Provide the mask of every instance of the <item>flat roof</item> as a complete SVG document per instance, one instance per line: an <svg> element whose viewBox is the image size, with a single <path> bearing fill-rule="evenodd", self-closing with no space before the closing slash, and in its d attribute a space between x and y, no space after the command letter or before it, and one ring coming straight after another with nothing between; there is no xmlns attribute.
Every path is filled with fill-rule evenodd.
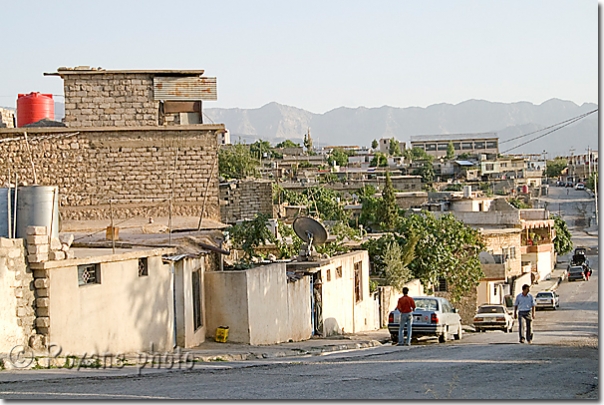
<svg viewBox="0 0 604 405"><path fill-rule="evenodd" d="M44 73L43 76L60 76L62 77L66 75L90 75L113 74L145 74L161 76L199 76L203 74L205 70L178 70L174 69L146 70L108 70L100 68L95 68L87 66L82 66L71 68L63 67L59 67L56 72Z"/></svg>
<svg viewBox="0 0 604 405"><path fill-rule="evenodd" d="M16 135L26 133L30 135L35 134L68 134L90 132L131 132L162 131L167 132L174 131L197 131L201 130L220 131L225 129L224 124L197 124L193 125L171 126L148 126L114 127L30 127L8 128L0 128L0 134L12 134Z"/></svg>
<svg viewBox="0 0 604 405"><path fill-rule="evenodd" d="M449 140L458 140L462 141L466 139L498 139L498 135L494 132L487 132L483 133L456 134L423 135L410 136L410 142L436 141Z"/></svg>

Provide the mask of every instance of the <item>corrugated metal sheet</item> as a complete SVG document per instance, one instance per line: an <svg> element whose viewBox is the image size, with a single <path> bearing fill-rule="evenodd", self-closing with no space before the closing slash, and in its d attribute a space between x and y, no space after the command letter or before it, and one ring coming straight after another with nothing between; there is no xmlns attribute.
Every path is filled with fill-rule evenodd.
<svg viewBox="0 0 604 405"><path fill-rule="evenodd" d="M163 77L159 76L153 78L154 86L154 100L161 100L184 101L209 100L217 100L217 95L216 78L208 77Z"/></svg>

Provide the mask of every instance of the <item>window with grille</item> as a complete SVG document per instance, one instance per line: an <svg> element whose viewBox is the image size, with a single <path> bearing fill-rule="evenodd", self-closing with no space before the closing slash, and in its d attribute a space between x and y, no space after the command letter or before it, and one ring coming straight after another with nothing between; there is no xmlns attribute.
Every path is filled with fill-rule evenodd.
<svg viewBox="0 0 604 405"><path fill-rule="evenodd" d="M354 275L355 301L358 302L362 300L363 299L362 294L362 278L361 280L362 274L361 272L362 268L362 262L358 262L354 263Z"/></svg>
<svg viewBox="0 0 604 405"><path fill-rule="evenodd" d="M146 258L139 258L138 261L138 276L140 277L144 276L148 276L148 259Z"/></svg>
<svg viewBox="0 0 604 405"><path fill-rule="evenodd" d="M338 266L337 268L336 266L336 278L341 278L342 276L342 266Z"/></svg>
<svg viewBox="0 0 604 405"><path fill-rule="evenodd" d="M513 246L509 248L509 255L510 259L515 259L516 257L516 250L514 246Z"/></svg>
<svg viewBox="0 0 604 405"><path fill-rule="evenodd" d="M445 278L440 276L435 286L435 291L440 292L446 292L447 290L447 282Z"/></svg>
<svg viewBox="0 0 604 405"><path fill-rule="evenodd" d="M79 286L91 284L101 284L100 273L100 264L96 264L92 264L80 265L78 267L78 282Z"/></svg>

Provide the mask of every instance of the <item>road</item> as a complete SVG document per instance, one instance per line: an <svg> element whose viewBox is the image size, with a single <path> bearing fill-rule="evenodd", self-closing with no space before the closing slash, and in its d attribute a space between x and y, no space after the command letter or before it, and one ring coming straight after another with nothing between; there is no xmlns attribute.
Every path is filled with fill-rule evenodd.
<svg viewBox="0 0 604 405"><path fill-rule="evenodd" d="M0 383L0 398L11 399L360 399L368 400L391 399L507 399L597 399L599 395L598 308L598 288L599 272L596 237L586 235L580 228L573 230L574 242L591 248L589 257L595 271L588 282L562 282L559 287L560 306L558 310L538 311L534 325L535 337L532 345L518 343L517 327L512 334L498 331L482 333L466 333L462 341L421 344L405 347L386 345L374 348L319 356L255 361L202 364L192 370L161 371L138 375L134 372L117 373L99 377L83 371L36 377L34 370L25 378ZM573 206L563 191L564 205ZM531 290L536 294L538 285Z"/></svg>

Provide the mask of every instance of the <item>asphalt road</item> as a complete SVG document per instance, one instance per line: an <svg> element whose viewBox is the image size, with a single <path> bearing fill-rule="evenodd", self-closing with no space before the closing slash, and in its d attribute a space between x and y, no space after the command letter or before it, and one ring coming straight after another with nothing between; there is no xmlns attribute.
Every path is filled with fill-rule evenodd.
<svg viewBox="0 0 604 405"><path fill-rule="evenodd" d="M404 347L386 345L368 349L334 353L323 356L254 361L205 364L188 371L181 370L149 372L139 376L133 373L119 373L95 376L84 371L44 377L30 374L23 380L0 382L0 397L7 399L361 399L369 400L390 399L506 399L595 399L599 398L598 303L599 268L597 255L590 255L594 271L589 282L562 282L559 287L560 306L558 310L538 311L534 325L535 333L533 345L518 343L517 327L512 334L499 331L481 333L466 333L462 341L451 341L444 344L433 342ZM573 229L574 243L597 248L597 238L586 234L579 229ZM538 293L538 285L531 290Z"/></svg>

